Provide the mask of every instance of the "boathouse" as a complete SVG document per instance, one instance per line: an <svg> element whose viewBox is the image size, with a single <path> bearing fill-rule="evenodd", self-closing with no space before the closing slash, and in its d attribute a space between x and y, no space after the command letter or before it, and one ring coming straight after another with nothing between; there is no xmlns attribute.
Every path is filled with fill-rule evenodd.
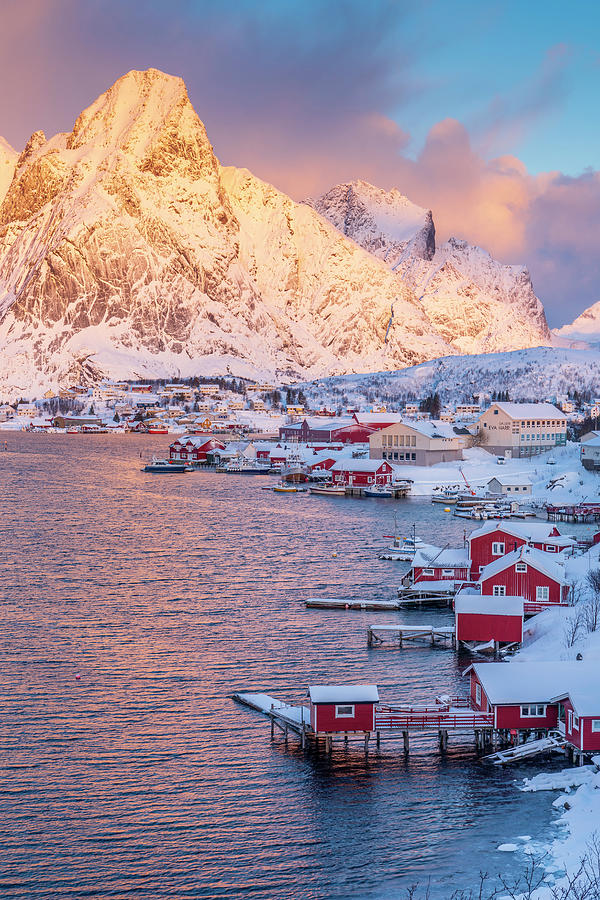
<svg viewBox="0 0 600 900"><path fill-rule="evenodd" d="M431 548L426 551L420 550L416 552L407 579L412 583L427 581L466 581L469 576L469 561L466 551L453 549L441 549L437 552Z"/></svg>
<svg viewBox="0 0 600 900"><path fill-rule="evenodd" d="M330 469L335 483L358 488L373 485L384 485L392 482L393 468L387 461L379 459L344 459L336 462Z"/></svg>
<svg viewBox="0 0 600 900"><path fill-rule="evenodd" d="M492 562L482 570L479 580L481 595L498 596L519 596L525 599L525 615L533 614L550 606L567 605L570 590L563 567L549 554L523 544L522 546Z"/></svg>
<svg viewBox="0 0 600 900"><path fill-rule="evenodd" d="M375 729L375 707L379 700L377 685L327 685L309 687L308 694L310 701L310 721L314 733L332 732L371 731Z"/></svg>
<svg viewBox="0 0 600 900"><path fill-rule="evenodd" d="M507 662L475 663L464 672L471 674L470 693L473 708L493 714L494 729L519 730L546 730L556 727L558 719L558 702L552 703L551 699L565 684L564 673L560 672L561 664L556 662Z"/></svg>
<svg viewBox="0 0 600 900"><path fill-rule="evenodd" d="M551 523L521 523L488 521L481 527L472 532L468 539L471 564L471 578L477 579L484 567L513 550L527 544L541 551L553 554L572 550L575 545L575 539L561 535L557 527Z"/></svg>
<svg viewBox="0 0 600 900"><path fill-rule="evenodd" d="M523 635L524 602L522 597L485 597L475 594L458 594L455 600L455 633L457 641L467 642L521 643Z"/></svg>
<svg viewBox="0 0 600 900"><path fill-rule="evenodd" d="M207 434L195 436L183 435L176 440L170 445L169 452L170 460L175 461L186 461L196 463L205 462L208 454L218 450L225 450L225 444L217 439Z"/></svg>
<svg viewBox="0 0 600 900"><path fill-rule="evenodd" d="M500 730L539 731L556 730L567 740L574 750L587 754L600 751L600 692L597 679L597 662L567 661L520 662L516 660L509 664L502 662L472 664L465 672L471 679L470 691L472 708L493 713L494 728Z"/></svg>
<svg viewBox="0 0 600 900"><path fill-rule="evenodd" d="M587 667L579 668L570 675L567 688L552 698L552 702L558 702L558 729L569 742L577 749L586 754L600 752L600 689L596 676L591 676Z"/></svg>

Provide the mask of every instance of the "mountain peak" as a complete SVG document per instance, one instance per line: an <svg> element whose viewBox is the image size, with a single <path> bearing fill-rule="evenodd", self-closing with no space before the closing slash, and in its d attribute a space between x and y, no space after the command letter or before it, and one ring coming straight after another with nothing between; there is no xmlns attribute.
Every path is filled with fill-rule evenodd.
<svg viewBox="0 0 600 900"><path fill-rule="evenodd" d="M393 266L409 255L424 259L431 259L435 250L435 230L431 212L413 203L396 188L386 191L363 180L356 180L337 185L318 199L306 202L327 219L340 231L367 250Z"/></svg>

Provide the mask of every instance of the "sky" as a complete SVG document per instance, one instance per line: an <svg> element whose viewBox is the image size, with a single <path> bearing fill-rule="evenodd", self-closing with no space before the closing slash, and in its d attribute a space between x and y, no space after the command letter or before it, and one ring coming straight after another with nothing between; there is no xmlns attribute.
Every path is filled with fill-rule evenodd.
<svg viewBox="0 0 600 900"><path fill-rule="evenodd" d="M0 0L0 135L19 150L33 131L70 131L78 114L127 70L154 67L184 78L190 98L223 164L245 167L297 199L318 195L339 182L360 178L385 188L396 187L416 203L432 209L439 240L455 235L483 247L503 262L527 264L552 326L563 324L600 299L600 115L600 4L591 0L476 2L472 0L253 0Z"/></svg>

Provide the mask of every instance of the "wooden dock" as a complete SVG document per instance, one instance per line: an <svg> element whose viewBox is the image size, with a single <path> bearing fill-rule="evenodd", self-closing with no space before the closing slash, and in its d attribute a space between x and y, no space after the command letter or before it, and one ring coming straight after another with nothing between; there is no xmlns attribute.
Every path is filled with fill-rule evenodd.
<svg viewBox="0 0 600 900"><path fill-rule="evenodd" d="M383 625L368 625L367 630L367 643L369 647L379 646L387 643L401 648L406 644L411 644L425 642L432 646L439 645L456 647L455 627L451 625L446 626L422 625L387 624Z"/></svg>
<svg viewBox="0 0 600 900"><path fill-rule="evenodd" d="M380 611L398 610L400 607L399 601L369 601L345 599L327 598L310 598L305 601L306 608L334 609L357 610Z"/></svg>
<svg viewBox="0 0 600 900"><path fill-rule="evenodd" d="M310 712L305 706L294 706L279 701L265 693L238 692L232 695L233 700L268 717L271 721L271 739L275 737L275 727L282 732L287 745L289 732L299 735L302 749L312 748L318 752L322 745L327 753L331 753L334 741L342 742L346 748L350 741L359 741L364 744L364 752L368 754L371 739L380 748L382 740L402 740L404 753L409 754L410 733L437 734L440 752L447 750L449 733L474 733L476 749L491 748L498 736L493 727L493 716L471 709L467 700L452 700L445 704L437 703L433 705L421 704L414 706L381 705L375 709L374 729L364 731L314 732L310 723Z"/></svg>

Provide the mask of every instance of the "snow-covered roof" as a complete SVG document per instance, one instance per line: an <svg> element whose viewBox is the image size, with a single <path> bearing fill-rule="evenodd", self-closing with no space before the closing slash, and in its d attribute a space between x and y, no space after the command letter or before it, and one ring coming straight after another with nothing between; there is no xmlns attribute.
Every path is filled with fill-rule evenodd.
<svg viewBox="0 0 600 900"><path fill-rule="evenodd" d="M426 550L418 550L413 559L412 567L457 568L467 568L471 565L466 551L452 548L448 549L429 548Z"/></svg>
<svg viewBox="0 0 600 900"><path fill-rule="evenodd" d="M600 713L600 702L595 702L592 685L596 684L595 691L595 699L600 701L600 694L597 684L597 662L569 661L552 661L532 662L515 660L510 662L476 663L466 671L474 670L491 704L547 703L564 696L572 689L575 695L579 688L582 703L585 709L591 708L589 704L595 704L595 709L591 714Z"/></svg>
<svg viewBox="0 0 600 900"><path fill-rule="evenodd" d="M577 715L600 717L600 684L597 679L598 663L585 663L579 661L572 664L573 668L568 674L566 681L567 686L561 692L556 694L551 700L555 701L569 697Z"/></svg>
<svg viewBox="0 0 600 900"><path fill-rule="evenodd" d="M519 562L523 562L546 575L561 585L566 584L566 578L563 566L557 562L556 558L545 552L526 545L522 546L501 557L484 567L480 574L480 583Z"/></svg>
<svg viewBox="0 0 600 900"><path fill-rule="evenodd" d="M386 460L380 459L352 459L339 460L332 466L331 471L371 472L375 472L383 465L389 465Z"/></svg>
<svg viewBox="0 0 600 900"><path fill-rule="evenodd" d="M455 599L455 613L507 615L512 616L523 616L524 602L523 597L505 596L498 597L494 596L483 596L475 594L460 594Z"/></svg>
<svg viewBox="0 0 600 900"><path fill-rule="evenodd" d="M455 438L459 435L456 429L451 423L444 422L440 420L406 420L399 417L397 422L395 422L386 428L382 429L380 433L385 434L392 431L398 424L402 424L407 428L431 439L450 439ZM459 429L463 433L463 429Z"/></svg>
<svg viewBox="0 0 600 900"><path fill-rule="evenodd" d="M496 406L508 415L514 419L562 419L566 420L566 416L552 404L548 403L525 403L503 402L494 402L491 406Z"/></svg>
<svg viewBox="0 0 600 900"><path fill-rule="evenodd" d="M402 422L402 415L397 413L387 413L382 412L378 413L354 413L354 420L358 423L364 425L370 425L374 423L388 422L391 424Z"/></svg>
<svg viewBox="0 0 600 900"><path fill-rule="evenodd" d="M316 704L325 703L362 703L379 702L379 697L377 685L326 685L322 686L309 686L308 693L312 703Z"/></svg>
<svg viewBox="0 0 600 900"><path fill-rule="evenodd" d="M600 435L593 436L595 437L590 438L584 442L584 447L596 447L600 446ZM582 441L583 443L583 438Z"/></svg>
<svg viewBox="0 0 600 900"><path fill-rule="evenodd" d="M494 475L488 483L488 487L492 481L496 481L503 486L532 486L532 481L528 476L522 475L515 475L503 474L501 475Z"/></svg>
<svg viewBox="0 0 600 900"><path fill-rule="evenodd" d="M488 521L482 526L473 531L468 537L468 541L498 531L529 541L541 543L547 543L558 546L571 546L575 544L575 539L562 535L552 535L551 533L556 527L553 523L527 522L520 523L503 521L498 522Z"/></svg>
<svg viewBox="0 0 600 900"><path fill-rule="evenodd" d="M299 422L281 426L286 429L301 429L304 420L312 431L333 431L345 427L356 424L354 418L328 417L319 417L315 418L304 418Z"/></svg>

